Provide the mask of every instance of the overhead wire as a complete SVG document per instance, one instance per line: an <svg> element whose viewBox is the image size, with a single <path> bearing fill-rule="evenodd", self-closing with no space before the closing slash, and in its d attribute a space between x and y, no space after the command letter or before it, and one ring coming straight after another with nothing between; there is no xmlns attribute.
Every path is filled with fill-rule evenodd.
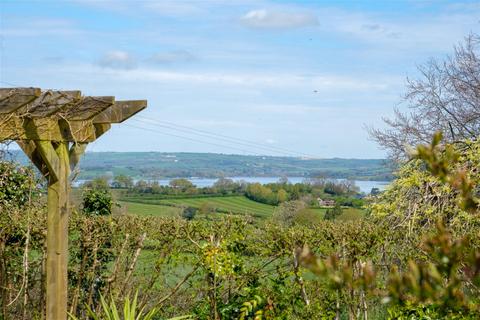
<svg viewBox="0 0 480 320"><path fill-rule="evenodd" d="M193 133L207 137L225 141L232 142L246 146L275 152L281 154L292 156L298 156L315 158L315 156L279 147L271 146L263 144L253 141L234 137L223 134L213 132L199 129L183 125L176 124L171 122L159 120L158 119L146 118L142 116L136 116L133 120L139 121L143 121L158 125L164 127L179 131L187 132L190 131Z"/></svg>
<svg viewBox="0 0 480 320"><path fill-rule="evenodd" d="M150 128L141 127L125 123L124 126L157 133L182 139L190 141L204 144L208 144L219 147L232 149L235 150L243 152L248 154L252 154L257 156L261 156L263 155L256 153L258 152L253 152L249 150L238 148L232 146L217 144L217 143L200 140L194 138L183 136L162 131Z"/></svg>
<svg viewBox="0 0 480 320"><path fill-rule="evenodd" d="M235 145L248 148L250 151L254 149L257 150L261 150L271 152L282 153L280 154L291 156L291 154L280 151L272 150L239 142L221 138L222 137L216 137L209 135L194 132L180 128L176 128L176 127L153 123L145 121L138 119L132 118L131 120L135 121L142 124L152 125L170 130L178 131L191 136L192 135L194 136L222 142L227 142L230 144L234 143Z"/></svg>
<svg viewBox="0 0 480 320"><path fill-rule="evenodd" d="M292 157L304 157L315 158L317 157L303 153L278 147L269 146L261 143L217 133L205 130L202 130L191 127L180 125L174 123L140 116L136 116L133 120L146 124L154 125L173 130L204 137L210 139L219 140L230 143L233 143L265 152L274 153Z"/></svg>

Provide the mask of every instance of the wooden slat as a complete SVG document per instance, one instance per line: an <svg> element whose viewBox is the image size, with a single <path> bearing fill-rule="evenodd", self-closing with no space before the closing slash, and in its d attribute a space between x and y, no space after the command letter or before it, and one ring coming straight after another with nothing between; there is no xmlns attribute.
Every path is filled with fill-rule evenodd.
<svg viewBox="0 0 480 320"><path fill-rule="evenodd" d="M41 92L40 88L0 88L0 114L6 114L10 113L31 102L40 96Z"/></svg>
<svg viewBox="0 0 480 320"><path fill-rule="evenodd" d="M105 110L93 118L93 123L120 123L131 117L147 107L147 100L132 100L130 101L116 101L114 105Z"/></svg>
<svg viewBox="0 0 480 320"><path fill-rule="evenodd" d="M67 110L62 116L69 120L87 120L92 118L103 111L111 106L115 103L115 99L113 96L97 97L92 97L88 96L84 97L82 101L73 107Z"/></svg>
<svg viewBox="0 0 480 320"><path fill-rule="evenodd" d="M40 97L17 112L19 114L28 114L29 117L34 117L38 118L43 117L49 117L54 115L59 112L67 109L80 102L81 96L81 92L77 90L77 91L44 91Z"/></svg>

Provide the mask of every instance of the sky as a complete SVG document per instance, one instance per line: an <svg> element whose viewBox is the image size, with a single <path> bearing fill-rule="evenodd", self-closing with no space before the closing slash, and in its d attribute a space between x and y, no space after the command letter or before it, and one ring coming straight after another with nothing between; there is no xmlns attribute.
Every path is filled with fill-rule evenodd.
<svg viewBox="0 0 480 320"><path fill-rule="evenodd" d="M120 125L116 125L107 133L88 147L87 151L133 151L200 152L300 156L327 158L383 158L386 154L369 137L365 127L383 128L382 117L392 116L394 107L406 108L401 102L406 77L419 77L417 67L431 58L444 59L467 34L480 31L480 3L475 1L304 1L231 0L121 1L43 1L1 0L0 5L0 87L20 86L82 91L84 95L115 96L119 100L148 99L148 108Z"/></svg>

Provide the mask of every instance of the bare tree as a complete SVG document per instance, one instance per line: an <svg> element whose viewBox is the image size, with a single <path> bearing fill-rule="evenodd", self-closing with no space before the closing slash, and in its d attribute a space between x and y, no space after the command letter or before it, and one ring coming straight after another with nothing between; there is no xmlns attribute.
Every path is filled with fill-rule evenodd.
<svg viewBox="0 0 480 320"><path fill-rule="evenodd" d="M418 67L420 74L420 79L407 79L406 93L402 102L409 108L408 112L402 112L396 108L394 118L384 120L387 125L387 129L369 128L370 137L389 152L389 156L395 159L400 159L405 157L410 146L429 142L434 132L442 131L447 141L453 142L466 139L477 139L480 133L480 36L476 34L469 34L462 43L455 47L452 55L441 61L432 59Z"/></svg>

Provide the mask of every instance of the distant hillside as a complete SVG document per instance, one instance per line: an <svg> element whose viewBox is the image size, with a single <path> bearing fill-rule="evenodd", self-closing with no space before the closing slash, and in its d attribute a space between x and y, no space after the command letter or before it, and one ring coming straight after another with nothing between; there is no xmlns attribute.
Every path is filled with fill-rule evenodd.
<svg viewBox="0 0 480 320"><path fill-rule="evenodd" d="M366 180L387 180L392 178L391 170L386 164L385 160L377 159L306 159L287 157L271 157L200 153L171 153L149 152L92 152L85 155L81 162L82 173L80 178L89 178L111 172L115 175L121 173L144 178L179 177L209 177L232 176L302 176L309 177L322 175L333 178L352 178Z"/></svg>
<svg viewBox="0 0 480 320"><path fill-rule="evenodd" d="M309 177L322 176L332 178L350 178L360 180L390 180L392 176L392 170L384 159L343 159L339 158L327 159L314 159L287 157L255 156L203 153L173 153L151 152L87 152L80 162L80 179L89 179L97 176L125 174L139 178L151 179L158 178L185 177L208 177L212 178L224 176L292 176L300 176ZM16 154L17 160L25 162L24 156Z"/></svg>

